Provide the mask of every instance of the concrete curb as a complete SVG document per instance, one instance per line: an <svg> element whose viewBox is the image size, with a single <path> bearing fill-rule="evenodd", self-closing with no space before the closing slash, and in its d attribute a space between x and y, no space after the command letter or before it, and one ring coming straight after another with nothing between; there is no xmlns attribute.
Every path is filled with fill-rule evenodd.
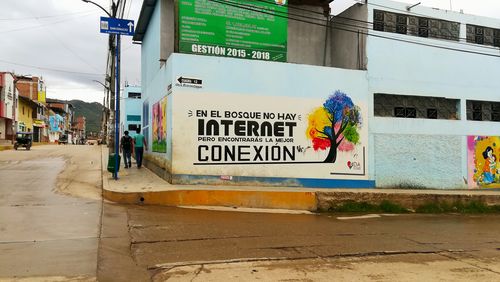
<svg viewBox="0 0 500 282"><path fill-rule="evenodd" d="M146 204L172 206L211 206L234 207L259 208L276 209L302 210L313 211L317 210L317 204L315 192L291 192L269 191L250 191L228 190L177 190L146 192L121 192L108 190L104 189L104 198L114 202L128 204Z"/></svg>
<svg viewBox="0 0 500 282"><path fill-rule="evenodd" d="M465 204L472 202L478 202L488 205L500 205L500 190L455 190L451 191L435 190L406 190L372 189L293 189L284 190L280 188L264 189L260 187L247 187L227 188L219 186L214 187L208 186L192 186L188 188L181 185L173 185L161 191L127 191L127 187L122 190L110 188L110 175L106 168L107 154L103 154L102 170L103 188L103 199L122 204L142 204L172 206L210 206L256 208L319 211L328 211L331 207L336 207L348 202L364 202L377 205L384 201L389 201L402 207L414 210L423 205L445 203L451 204L459 202Z"/></svg>
<svg viewBox="0 0 500 282"><path fill-rule="evenodd" d="M375 189L372 193L362 192L344 192L346 191L339 192L335 191L327 192L316 192L317 200L317 208L321 211L326 211L333 207L339 206L347 202L355 202L359 203L364 202L371 204L379 205L383 201L388 201L399 205L407 209L415 210L419 207L428 204L433 204L444 203L451 204L459 202L464 204L472 202L479 202L488 205L500 205L500 193L489 193L482 194L478 193L483 191L474 191L474 194L469 191L460 191L461 193L441 191L438 193L432 191L416 191L413 193L394 192L388 193L384 192L380 192Z"/></svg>
<svg viewBox="0 0 500 282"><path fill-rule="evenodd" d="M102 163L103 195L104 199L114 202L124 204L143 204L173 206L211 206L236 207L277 209L300 210L314 211L317 210L317 198L314 191L275 191L243 190L219 189L215 190L203 189L189 190L180 188L176 185L174 189L170 189L162 191L150 191L144 192L130 191L118 191L110 188L110 175L107 169L107 155L102 153Z"/></svg>
<svg viewBox="0 0 500 282"><path fill-rule="evenodd" d="M9 150L13 150L14 148L15 147L11 144L7 145L0 145L0 151ZM44 145L50 145L54 143L42 142L33 142L31 147Z"/></svg>
<svg viewBox="0 0 500 282"><path fill-rule="evenodd" d="M0 145L0 151L8 150L12 150L13 149L13 145Z"/></svg>

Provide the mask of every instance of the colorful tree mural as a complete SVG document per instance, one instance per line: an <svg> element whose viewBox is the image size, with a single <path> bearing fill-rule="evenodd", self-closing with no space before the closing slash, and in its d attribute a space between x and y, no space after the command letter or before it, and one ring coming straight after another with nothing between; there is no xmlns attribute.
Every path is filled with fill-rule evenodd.
<svg viewBox="0 0 500 282"><path fill-rule="evenodd" d="M358 144L360 136L358 132L362 124L361 113L359 107L354 104L349 96L338 90L324 102L322 107L319 107L309 114L308 121L307 137L312 140L313 147L314 151L330 149L324 163L335 163L337 156L337 151L350 151L354 150L354 145Z"/></svg>

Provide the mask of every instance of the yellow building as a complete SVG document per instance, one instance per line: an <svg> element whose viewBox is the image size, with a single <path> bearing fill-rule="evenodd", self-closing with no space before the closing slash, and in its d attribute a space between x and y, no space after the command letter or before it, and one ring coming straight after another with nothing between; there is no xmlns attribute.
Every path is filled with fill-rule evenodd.
<svg viewBox="0 0 500 282"><path fill-rule="evenodd" d="M36 106L36 104L28 98L21 96L19 96L19 101L17 109L18 124L17 131L20 132L33 132L33 110Z"/></svg>

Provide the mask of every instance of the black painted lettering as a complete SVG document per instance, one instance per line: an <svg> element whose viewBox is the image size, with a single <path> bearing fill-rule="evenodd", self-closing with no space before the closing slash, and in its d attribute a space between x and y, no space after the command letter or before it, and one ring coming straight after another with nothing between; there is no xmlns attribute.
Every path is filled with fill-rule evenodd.
<svg viewBox="0 0 500 282"><path fill-rule="evenodd" d="M198 161L202 162L203 161L207 161L209 160L208 156L203 156L202 158L202 151L208 151L209 149L210 148L206 145L201 145L199 146L198 147Z"/></svg>
<svg viewBox="0 0 500 282"><path fill-rule="evenodd" d="M223 127L224 133L222 133L226 136L229 136L230 126L231 124L232 126L233 122L232 120L221 120L220 123Z"/></svg>
<svg viewBox="0 0 500 282"><path fill-rule="evenodd" d="M284 135L284 123L282 122L275 122L274 125L274 136L281 137L285 136Z"/></svg>
<svg viewBox="0 0 500 282"><path fill-rule="evenodd" d="M295 122L287 122L286 121L285 126L288 127L288 135L289 137L293 137L293 131L294 127L298 124Z"/></svg>
<svg viewBox="0 0 500 282"><path fill-rule="evenodd" d="M283 146L283 160L286 161L288 160L287 156L288 158L289 156L289 160L294 161L295 159L295 147L291 147L291 152L289 148L285 146L284 148Z"/></svg>
<svg viewBox="0 0 500 282"><path fill-rule="evenodd" d="M263 146L253 146L255 151L255 157L254 155L253 161L258 161L256 160L264 161L264 159L262 157L261 152L263 148Z"/></svg>
<svg viewBox="0 0 500 282"><path fill-rule="evenodd" d="M258 130L259 128L259 123L255 121L248 121L247 124L247 136L259 136Z"/></svg>
<svg viewBox="0 0 500 282"><path fill-rule="evenodd" d="M215 120L209 120L206 125L206 135L213 135L218 136L219 134L219 125L217 121Z"/></svg>
<svg viewBox="0 0 500 282"><path fill-rule="evenodd" d="M224 148L224 161L233 161L233 163L236 159L235 158L235 147L237 146L227 146L227 144Z"/></svg>
<svg viewBox="0 0 500 282"><path fill-rule="evenodd" d="M239 120L240 121L236 121L234 124L235 135L238 136L245 136L246 132L245 127L245 121L243 121Z"/></svg>
<svg viewBox="0 0 500 282"><path fill-rule="evenodd" d="M222 152L222 147L219 145L213 145L211 149L211 157L212 161L221 161L222 159L222 155L221 150Z"/></svg>
<svg viewBox="0 0 500 282"><path fill-rule="evenodd" d="M250 155L250 152L247 150L251 147L249 146L238 146L238 161L250 161L250 158L248 157L244 157L244 155Z"/></svg>
<svg viewBox="0 0 500 282"><path fill-rule="evenodd" d="M261 123L261 129L260 127L261 136L272 136L273 132L273 127L270 122L265 121Z"/></svg>

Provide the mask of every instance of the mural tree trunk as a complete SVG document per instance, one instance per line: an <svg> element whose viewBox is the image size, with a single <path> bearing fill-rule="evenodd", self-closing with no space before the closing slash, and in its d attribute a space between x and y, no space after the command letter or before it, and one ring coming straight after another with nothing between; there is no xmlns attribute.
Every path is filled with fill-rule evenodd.
<svg viewBox="0 0 500 282"><path fill-rule="evenodd" d="M335 163L337 156L337 147L335 146L331 146L329 150L329 152L327 156L324 161L326 163Z"/></svg>

